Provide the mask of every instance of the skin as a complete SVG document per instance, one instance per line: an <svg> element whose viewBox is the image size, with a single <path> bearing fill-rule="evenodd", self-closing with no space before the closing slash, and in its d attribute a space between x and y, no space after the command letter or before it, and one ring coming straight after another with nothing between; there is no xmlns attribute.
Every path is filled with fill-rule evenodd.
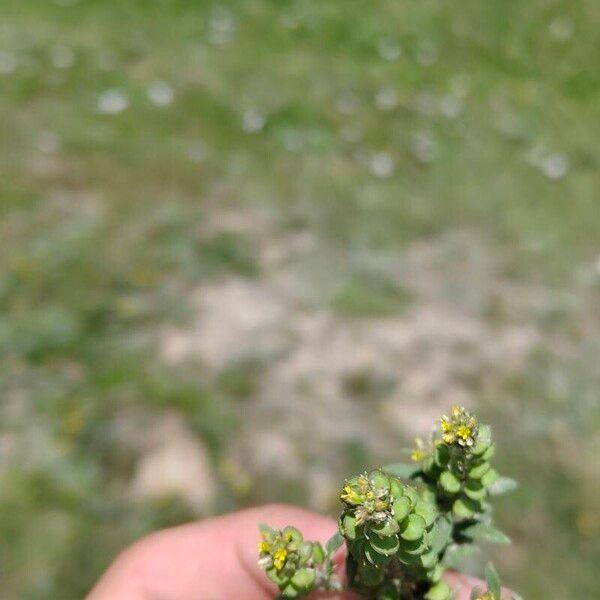
<svg viewBox="0 0 600 600"><path fill-rule="evenodd" d="M268 505L161 531L143 538L122 552L87 596L86 600L265 600L277 598L277 591L257 565L258 523L267 523L276 529L292 524L302 531L306 539L324 542L337 530L335 521L293 506L279 505ZM456 573L449 573L446 580L456 591L456 600L468 600L471 588L482 582ZM358 600L355 595L349 593L312 595L311 599ZM344 552L342 548L336 556L335 562L343 573Z"/></svg>

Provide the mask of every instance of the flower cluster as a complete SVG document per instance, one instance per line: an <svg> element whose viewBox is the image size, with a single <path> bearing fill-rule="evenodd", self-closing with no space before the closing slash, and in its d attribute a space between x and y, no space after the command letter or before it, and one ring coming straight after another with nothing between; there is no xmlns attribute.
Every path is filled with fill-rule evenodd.
<svg viewBox="0 0 600 600"><path fill-rule="evenodd" d="M401 563L424 571L436 566L437 556L431 554L428 533L437 515L435 507L420 496L413 487L403 484L398 478L388 475L379 469L349 479L344 486L340 498L345 507L339 521L339 528L348 545L348 572L351 585L358 590L377 590L384 580L387 572L396 569Z"/></svg>
<svg viewBox="0 0 600 600"><path fill-rule="evenodd" d="M340 494L342 509L338 522L338 530L326 544L306 542L299 531L291 526L278 531L264 526L259 547L259 563L266 571L268 578L279 586L282 598L295 598L319 590L339 591L345 589L335 572L333 556L343 542L346 546L346 587L367 600L450 600L454 593L442 577L446 569L452 567L461 556L479 540L494 543L510 543L509 538L494 526L489 497L515 488L517 482L505 477L499 479L490 462L495 450L489 426L482 424L463 407L455 405L427 441L417 440L411 464L396 463L346 479ZM472 589L470 600L500 600L502 593L498 575L491 564L486 567L487 590Z"/></svg>
<svg viewBox="0 0 600 600"><path fill-rule="evenodd" d="M478 435L478 424L477 419L462 407L455 405L451 411L451 417L444 415L441 419L442 441L447 444L457 444L464 447L470 447L474 446Z"/></svg>
<svg viewBox="0 0 600 600"><path fill-rule="evenodd" d="M304 541L302 534L295 527L289 527L279 530L263 527L261 533L261 540L258 545L259 555L259 565L266 571L268 578L277 585L285 598L293 598L311 591L314 587L316 579L315 565L322 561L324 556L322 547L318 544Z"/></svg>

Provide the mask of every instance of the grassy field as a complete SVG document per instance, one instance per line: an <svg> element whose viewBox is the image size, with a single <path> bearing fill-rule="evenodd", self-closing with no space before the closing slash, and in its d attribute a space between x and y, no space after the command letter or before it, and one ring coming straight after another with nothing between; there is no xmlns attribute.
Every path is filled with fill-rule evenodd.
<svg viewBox="0 0 600 600"><path fill-rule="evenodd" d="M457 399L474 408L497 429L500 470L523 481L519 491L499 502L498 520L516 543L492 554L504 580L528 598L591 599L597 589L600 525L598 506L600 299L600 70L600 6L587 0L415 1L201 0L33 0L0 3L0 590L4 600L80 599L119 549L148 530L268 500L293 501L334 513L336 485L350 471L397 458L433 417ZM153 492L143 477L163 449L172 458L171 431L176 430L203 454L204 497L193 487L167 496ZM467 567L477 573L482 562L475 558Z"/></svg>

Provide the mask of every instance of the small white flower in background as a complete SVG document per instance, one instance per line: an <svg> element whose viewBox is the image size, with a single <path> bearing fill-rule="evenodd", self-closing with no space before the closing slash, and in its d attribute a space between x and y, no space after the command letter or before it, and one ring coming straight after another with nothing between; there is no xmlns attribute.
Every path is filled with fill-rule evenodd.
<svg viewBox="0 0 600 600"><path fill-rule="evenodd" d="M385 86L378 91L376 95L375 103L378 109L382 111L391 111L397 107L398 103L398 96L396 92L393 87L389 86Z"/></svg>
<svg viewBox="0 0 600 600"><path fill-rule="evenodd" d="M97 109L99 113L109 115L119 114L128 108L129 104L128 96L121 90L115 88L109 89L101 93L98 97Z"/></svg>
<svg viewBox="0 0 600 600"><path fill-rule="evenodd" d="M256 109L248 109L243 113L242 120L242 128L244 132L249 133L258 133L265 127L266 119L264 115Z"/></svg>
<svg viewBox="0 0 600 600"><path fill-rule="evenodd" d="M437 153L437 147L434 139L428 132L420 132L413 135L412 142L412 151L415 158L422 163L430 163L434 161Z"/></svg>
<svg viewBox="0 0 600 600"><path fill-rule="evenodd" d="M550 23L549 30L550 34L555 40L563 42L568 41L572 37L575 28L572 20L565 16L558 16Z"/></svg>
<svg viewBox="0 0 600 600"><path fill-rule="evenodd" d="M45 154L51 155L59 152L61 147L61 140L59 136L54 132L50 131L42 131L38 136L36 145L39 151Z"/></svg>
<svg viewBox="0 0 600 600"><path fill-rule="evenodd" d="M562 179L568 173L569 167L569 161L567 156L563 154L550 154L543 159L540 166L544 175L550 179L557 180Z"/></svg>
<svg viewBox="0 0 600 600"><path fill-rule="evenodd" d="M230 44L234 41L235 37L236 26L234 18L230 11L222 7L219 7L214 10L209 23L209 42L217 46L222 46Z"/></svg>
<svg viewBox="0 0 600 600"><path fill-rule="evenodd" d="M383 179L389 178L393 175L395 168L393 157L389 153L381 152L376 154L371 158L370 167L372 174L378 178Z"/></svg>
<svg viewBox="0 0 600 600"><path fill-rule="evenodd" d="M388 61L392 61L396 60L400 57L402 53L402 49L398 41L391 37L387 37L381 39L378 44L378 52L380 57Z"/></svg>
<svg viewBox="0 0 600 600"><path fill-rule="evenodd" d="M156 106L169 106L174 100L175 94L173 88L168 83L158 80L150 83L147 89L147 94L150 102Z"/></svg>
<svg viewBox="0 0 600 600"><path fill-rule="evenodd" d="M54 45L50 51L50 57L52 65L56 68L61 69L66 69L71 67L75 61L75 55L73 51L70 47L63 45Z"/></svg>
<svg viewBox="0 0 600 600"><path fill-rule="evenodd" d="M14 53L9 51L0 51L0 74L5 75L11 74L16 70L18 63L17 59Z"/></svg>

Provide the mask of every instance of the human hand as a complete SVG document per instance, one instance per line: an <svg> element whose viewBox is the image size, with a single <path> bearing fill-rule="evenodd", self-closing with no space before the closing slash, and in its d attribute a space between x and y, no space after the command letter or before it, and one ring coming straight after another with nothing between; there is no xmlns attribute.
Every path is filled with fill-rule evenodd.
<svg viewBox="0 0 600 600"><path fill-rule="evenodd" d="M300 529L307 539L324 542L336 531L336 524L333 520L292 506L280 505L268 505L157 532L145 537L128 548L116 559L89 594L85 600L265 600L277 598L277 590L267 579L257 564L257 545L260 538L258 524L264 522L278 528L292 523ZM471 588L482 582L459 573L448 573L446 579L457 592L454 600L468 600ZM318 594L312 598L334 600L356 600L356 595L346 593ZM345 556L342 547L334 559L341 572Z"/></svg>

